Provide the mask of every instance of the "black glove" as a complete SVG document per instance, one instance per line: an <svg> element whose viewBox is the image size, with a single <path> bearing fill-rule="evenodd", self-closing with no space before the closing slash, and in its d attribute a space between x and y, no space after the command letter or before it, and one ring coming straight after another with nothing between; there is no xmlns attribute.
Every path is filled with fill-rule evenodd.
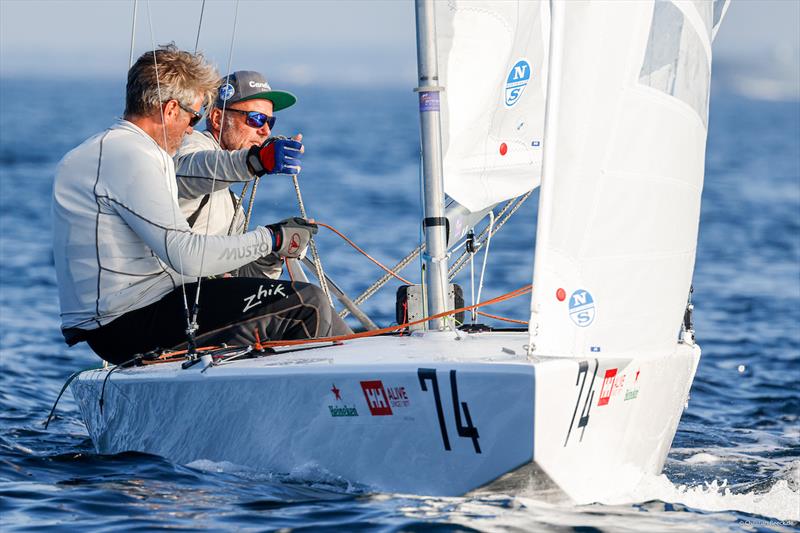
<svg viewBox="0 0 800 533"><path fill-rule="evenodd" d="M277 223L266 226L271 232L273 239L273 246L272 251L279 255L291 258L296 258L301 256L313 235L318 232L318 226L300 217L292 217Z"/></svg>
<svg viewBox="0 0 800 533"><path fill-rule="evenodd" d="M301 169L300 161L303 145L299 141L284 137L269 137L262 145L253 147L248 151L247 162L257 177L266 174L298 174Z"/></svg>

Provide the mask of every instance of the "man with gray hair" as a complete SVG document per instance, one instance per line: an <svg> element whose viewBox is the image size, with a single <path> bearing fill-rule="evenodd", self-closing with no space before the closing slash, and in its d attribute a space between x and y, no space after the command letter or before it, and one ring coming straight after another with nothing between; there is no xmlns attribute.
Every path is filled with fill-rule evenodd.
<svg viewBox="0 0 800 533"><path fill-rule="evenodd" d="M317 226L297 217L235 236L205 236L193 233L178 208L173 155L200 118L202 105L210 103L217 89L219 74L201 57L169 45L143 54L129 70L124 118L69 152L58 165L53 194L53 244L64 338L71 345L85 340L100 357L116 365L132 360L135 355L161 348L179 348L187 344L187 301L193 302L198 288L195 278L227 272L273 252L285 257L297 257L307 245ZM213 343L250 344L257 340L307 338L342 334L350 331L326 301L324 293L314 285L260 279L236 278L203 280L202 289L203 310L195 333L198 344ZM247 158L255 174L277 166L278 157L273 149L252 150Z"/></svg>
<svg viewBox="0 0 800 533"><path fill-rule="evenodd" d="M179 201L182 211L193 231L204 234L215 235L239 234L243 232L245 218L241 200L229 189L234 184L252 181L253 175L247 164L248 150L256 150L269 145L285 155L280 168L268 169L267 174L300 173L300 164L296 156L302 148L302 135L298 134L294 138L270 137L276 121L275 113L294 105L298 99L289 92L272 89L263 74L252 71L237 71L223 77L220 81L214 104L207 116L205 131L195 131L185 138L175 157ZM236 276L278 278L282 270L282 259L273 253L237 269ZM219 150L219 157L209 159L205 153L210 150Z"/></svg>

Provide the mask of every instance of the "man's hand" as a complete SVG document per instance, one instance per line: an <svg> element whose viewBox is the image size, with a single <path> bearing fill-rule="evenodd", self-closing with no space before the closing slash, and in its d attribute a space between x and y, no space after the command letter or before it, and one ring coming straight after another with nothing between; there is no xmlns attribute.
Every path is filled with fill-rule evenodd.
<svg viewBox="0 0 800 533"><path fill-rule="evenodd" d="M299 217L292 217L277 223L266 226L272 233L273 239L273 246L272 251L282 256L293 258L300 257L305 250L312 236L318 232L318 226L314 223Z"/></svg>
<svg viewBox="0 0 800 533"><path fill-rule="evenodd" d="M291 139L284 137L270 137L260 146L254 146L248 151L247 161L251 168L258 177L267 174L297 174L301 171L300 158L304 148L300 141L302 137L298 135L299 139Z"/></svg>

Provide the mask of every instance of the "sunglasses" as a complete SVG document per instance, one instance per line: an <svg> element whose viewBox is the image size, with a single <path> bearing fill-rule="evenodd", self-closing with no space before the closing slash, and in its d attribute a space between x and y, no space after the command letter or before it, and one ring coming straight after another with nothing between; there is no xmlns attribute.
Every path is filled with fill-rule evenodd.
<svg viewBox="0 0 800 533"><path fill-rule="evenodd" d="M227 108L225 112L234 112L244 114L246 115L245 121L248 126L255 128L260 128L267 124L270 130L273 129L276 121L276 117L267 115L256 111L246 111Z"/></svg>
<svg viewBox="0 0 800 533"><path fill-rule="evenodd" d="M204 114L189 107L180 102L181 101L176 100L176 101L181 109L192 115L189 122L189 126L193 127L203 118Z"/></svg>

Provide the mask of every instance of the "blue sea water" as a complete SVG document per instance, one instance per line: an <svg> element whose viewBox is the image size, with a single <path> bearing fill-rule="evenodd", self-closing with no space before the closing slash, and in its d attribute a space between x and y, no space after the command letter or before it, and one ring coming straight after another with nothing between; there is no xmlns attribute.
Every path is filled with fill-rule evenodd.
<svg viewBox="0 0 800 533"><path fill-rule="evenodd" d="M55 420L46 431L42 423L65 378L74 371L99 362L86 346L66 348L59 333L58 300L50 241L50 195L55 166L64 153L121 115L123 85L95 79L54 84L15 79L0 79L0 522L3 530L90 529L270 530L280 529L416 531L439 530L697 530L791 530L800 517L800 390L800 103L760 102L721 93L712 98L705 187L694 284L695 320L704 355L663 475L650 479L632 505L570 507L541 503L523 494L454 498L359 494L342 481L303 471L285 477L252 472L231 465L202 462L182 466L154 456L132 453L104 457L95 453L70 394L65 395ZM308 214L341 230L380 260L390 265L416 246L419 238L418 131L415 97L409 89L337 89L299 88L300 104L279 114L277 134L304 133L307 150L301 181ZM493 240L484 294L491 297L531 282L536 201L534 196ZM357 295L382 273L330 233L321 233L318 243L327 272L349 295ZM269 222L297 213L294 189L287 177L271 177L260 184L254 221ZM394 320L393 285L367 302L365 310L382 325ZM525 319L529 302L520 297L494 309L495 313Z"/></svg>

